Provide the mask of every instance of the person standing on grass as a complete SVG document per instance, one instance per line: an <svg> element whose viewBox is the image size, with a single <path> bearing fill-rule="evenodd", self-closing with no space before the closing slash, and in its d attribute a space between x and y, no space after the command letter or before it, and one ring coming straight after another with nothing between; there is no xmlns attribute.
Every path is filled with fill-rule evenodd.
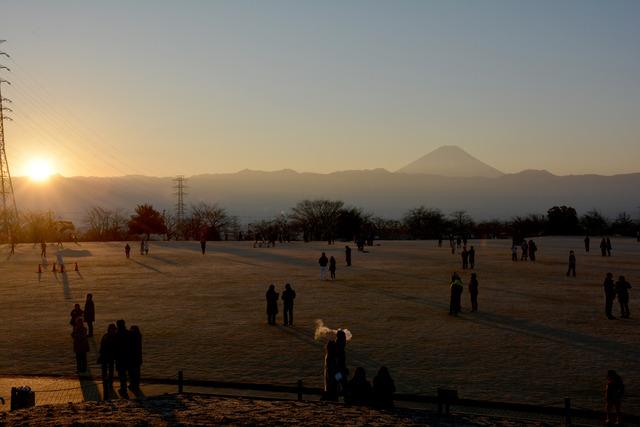
<svg viewBox="0 0 640 427"><path fill-rule="evenodd" d="M632 286L626 281L625 276L619 276L619 278L615 285L615 289L621 309L621 318L630 318L629 305L628 307L629 299L629 290Z"/></svg>
<svg viewBox="0 0 640 427"><path fill-rule="evenodd" d="M117 328L114 342L115 344L115 366L118 374L120 386L119 389L119 393L125 397L127 394L127 373L131 348L131 341L130 334L126 327L125 321L121 319L116 322Z"/></svg>
<svg viewBox="0 0 640 427"><path fill-rule="evenodd" d="M145 245L145 243L144 238L143 238L140 243L140 255L144 255Z"/></svg>
<svg viewBox="0 0 640 427"><path fill-rule="evenodd" d="M205 255L206 251L206 245L207 243L205 238L203 237L200 241L200 243L202 255Z"/></svg>
<svg viewBox="0 0 640 427"><path fill-rule="evenodd" d="M351 266L352 259L351 258L351 252L352 252L351 248L347 245L346 247L345 245L345 258L346 264L347 266Z"/></svg>
<svg viewBox="0 0 640 427"><path fill-rule="evenodd" d="M74 329L76 325L76 319L78 318L82 318L82 317L84 313L79 304L75 304L73 309L70 313L70 318L71 316L70 322L70 324Z"/></svg>
<svg viewBox="0 0 640 427"><path fill-rule="evenodd" d="M103 386L103 400L109 400L113 382L114 374L114 369L116 346L116 325L112 323L108 327L107 331L103 336L100 343L99 353L99 357L97 361L101 366L101 370Z"/></svg>
<svg viewBox="0 0 640 427"><path fill-rule="evenodd" d="M513 243L511 250L512 254L512 261L517 262L518 260L518 248L517 244Z"/></svg>
<svg viewBox="0 0 640 427"><path fill-rule="evenodd" d="M284 326L293 326L293 309L294 301L296 294L289 283L285 284L285 289L282 294L283 306Z"/></svg>
<svg viewBox="0 0 640 427"><path fill-rule="evenodd" d="M136 392L140 390L141 367L142 363L142 337L138 326L132 325L130 329L130 336L131 342L128 371L129 370L130 383L129 387L132 391Z"/></svg>
<svg viewBox="0 0 640 427"><path fill-rule="evenodd" d="M325 350L323 374L324 380L324 391L321 400L330 401L338 401L338 377L337 379L338 369L336 355L336 344L334 340L329 340L326 345Z"/></svg>
<svg viewBox="0 0 640 427"><path fill-rule="evenodd" d="M336 261L334 257L332 255L329 260L329 266L330 276L332 280L335 280L336 276Z"/></svg>
<svg viewBox="0 0 640 427"><path fill-rule="evenodd" d="M471 298L472 312L477 312L478 310L478 299L477 301L478 293L478 282L476 273L472 273L471 276L468 288L469 288L470 298Z"/></svg>
<svg viewBox="0 0 640 427"><path fill-rule="evenodd" d="M585 252L587 252L588 253L590 249L590 239L589 235L586 235L584 239L584 244Z"/></svg>
<svg viewBox="0 0 640 427"><path fill-rule="evenodd" d="M521 250L522 252L520 261L527 261L528 259L528 244L526 240L526 239L522 242L521 246Z"/></svg>
<svg viewBox="0 0 640 427"><path fill-rule="evenodd" d="M321 256L318 261L320 268L320 280L326 280L326 276L327 266L329 261L325 253L326 252L322 252Z"/></svg>
<svg viewBox="0 0 640 427"><path fill-rule="evenodd" d="M468 259L469 253L466 247L467 246L464 246L461 252L462 264L462 268L463 270L468 268Z"/></svg>
<svg viewBox="0 0 640 427"><path fill-rule="evenodd" d="M271 325L276 325L276 316L278 312L278 300L279 294L275 290L275 285L271 284L268 289L266 293L267 308L268 324Z"/></svg>
<svg viewBox="0 0 640 427"><path fill-rule="evenodd" d="M605 237L602 237L600 244L601 254L602 257L605 257L607 253L607 246Z"/></svg>
<svg viewBox="0 0 640 427"><path fill-rule="evenodd" d="M607 237L606 240L606 248L607 256L611 257L612 246L611 241L609 237Z"/></svg>
<svg viewBox="0 0 640 427"><path fill-rule="evenodd" d="M528 244L529 256L529 260L533 262L535 262L536 258L537 246L533 240L529 240Z"/></svg>
<svg viewBox="0 0 640 427"><path fill-rule="evenodd" d="M127 259L130 258L131 247L128 242L125 246L125 255Z"/></svg>
<svg viewBox="0 0 640 427"><path fill-rule="evenodd" d="M475 267L475 250L473 246L472 245L468 251L468 257L469 267L472 269L476 268Z"/></svg>
<svg viewBox="0 0 640 427"><path fill-rule="evenodd" d="M622 378L613 370L609 370L606 379L607 382L605 388L605 400L606 404L605 408L606 414L606 425L621 425L621 406L624 393L624 384ZM615 421L611 420L615 415Z"/></svg>
<svg viewBox="0 0 640 427"><path fill-rule="evenodd" d="M449 314L457 316L461 309L461 296L463 289L463 285L461 280L457 273L454 272L451 279L450 286L450 310Z"/></svg>
<svg viewBox="0 0 640 427"><path fill-rule="evenodd" d="M608 319L615 319L612 313L612 308L613 304L616 294L615 285L612 273L608 272L606 275L603 285L605 296L605 314Z"/></svg>
<svg viewBox="0 0 640 427"><path fill-rule="evenodd" d="M144 245L144 254L147 255L148 255L149 251L149 240L147 239L143 241Z"/></svg>
<svg viewBox="0 0 640 427"><path fill-rule="evenodd" d="M574 278L576 275L576 259L575 254L573 250L570 250L569 257L568 265L568 269L566 275L568 278L571 274Z"/></svg>
<svg viewBox="0 0 640 427"><path fill-rule="evenodd" d="M88 337L93 337L93 324L95 321L95 308L91 293L87 293L84 309L84 320L87 324L88 330Z"/></svg>
<svg viewBox="0 0 640 427"><path fill-rule="evenodd" d="M77 317L74 329L71 335L73 339L73 347L76 357L77 373L82 373L87 371L87 354L89 351L89 344L87 336L87 330L81 317Z"/></svg>

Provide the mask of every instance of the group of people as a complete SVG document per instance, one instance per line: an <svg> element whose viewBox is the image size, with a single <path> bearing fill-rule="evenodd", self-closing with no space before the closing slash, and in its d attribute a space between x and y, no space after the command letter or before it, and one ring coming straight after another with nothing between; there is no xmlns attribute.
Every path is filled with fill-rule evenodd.
<svg viewBox="0 0 640 427"><path fill-rule="evenodd" d="M117 372L120 385L118 392L123 397L127 397L127 375L129 378L129 389L136 393L140 391L140 383L142 359L142 336L138 327L134 325L127 329L124 320L120 319L114 324L112 323L108 325L107 331L103 336L100 343L99 356L97 361L101 366L104 400L110 399L114 375L114 367Z"/></svg>
<svg viewBox="0 0 640 427"><path fill-rule="evenodd" d="M331 339L326 343L324 361L324 389L322 400L331 401L338 401L341 395L345 403L355 405L366 405L381 408L393 408L393 395L396 391L394 382L385 366L381 367L373 380L373 386L367 378L365 369L361 367L356 368L351 379L349 379L349 371L346 360L346 347L347 339L344 330L337 330L335 341Z"/></svg>
<svg viewBox="0 0 640 427"><path fill-rule="evenodd" d="M328 258L323 251L318 261L320 268L320 280L327 280L327 269L330 273L331 280L335 280L336 276L336 259L332 256ZM350 248L348 251L348 264L349 266L351 261L350 256Z"/></svg>
<svg viewBox="0 0 640 427"><path fill-rule="evenodd" d="M467 268L474 269L475 267L475 250L473 246L471 246L468 250L465 244L461 252L462 264L462 269L469 269Z"/></svg>
<svg viewBox="0 0 640 427"><path fill-rule="evenodd" d="M464 288L463 282L457 272L453 272L450 283L450 304L449 315L457 316L461 311L461 298ZM471 275L468 286L471 302L472 312L478 312L478 282L476 273L471 273Z"/></svg>
<svg viewBox="0 0 640 427"><path fill-rule="evenodd" d="M629 305L629 289L631 289L630 283L626 281L625 276L619 276L618 281L614 282L613 275L611 272L607 273L603 284L605 296L605 313L608 319L615 319L612 313L613 302L617 296L620 305L621 313L620 318L630 318Z"/></svg>
<svg viewBox="0 0 640 427"><path fill-rule="evenodd" d="M95 319L95 309L92 297L92 294L87 294L84 310L80 307L80 304L75 304L73 309L70 314L70 324L72 327L72 332L71 334L76 361L76 373L83 373L87 371L87 353L90 351L88 338L93 336L93 323ZM87 326L84 325L86 321Z"/></svg>
<svg viewBox="0 0 640 427"><path fill-rule="evenodd" d="M293 313L294 301L296 297L296 292L292 289L290 283L285 284L285 289L282 294L283 308L284 326L293 326ZM276 316L278 313L278 304L279 294L275 289L275 285L271 283L266 293L266 294L268 325L276 325Z"/></svg>
<svg viewBox="0 0 640 427"><path fill-rule="evenodd" d="M532 240L528 240L524 239L523 241L519 243L514 239L511 249L512 257L512 261L518 261L518 249L522 250L521 251L520 261L524 261L529 260L535 263L536 257L536 253L538 249L536 243Z"/></svg>

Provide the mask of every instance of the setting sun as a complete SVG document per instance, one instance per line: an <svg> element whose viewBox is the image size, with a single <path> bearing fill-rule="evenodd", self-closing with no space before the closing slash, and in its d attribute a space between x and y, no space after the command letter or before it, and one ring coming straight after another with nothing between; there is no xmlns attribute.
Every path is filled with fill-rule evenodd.
<svg viewBox="0 0 640 427"><path fill-rule="evenodd" d="M27 168L27 174L31 180L40 182L48 179L53 172L53 170L50 161L43 159L33 159L29 164Z"/></svg>

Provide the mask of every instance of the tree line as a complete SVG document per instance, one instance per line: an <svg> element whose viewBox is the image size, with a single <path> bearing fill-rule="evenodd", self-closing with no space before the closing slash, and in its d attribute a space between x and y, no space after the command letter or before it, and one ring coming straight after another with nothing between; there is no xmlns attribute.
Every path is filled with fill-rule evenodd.
<svg viewBox="0 0 640 427"><path fill-rule="evenodd" d="M259 240L272 243L295 240L314 241L356 240L433 239L461 236L481 238L523 238L527 236L556 235L612 235L635 236L640 227L625 211L610 219L594 209L579 216L574 208L567 206L555 206L547 210L546 214L532 214L514 217L509 220L496 220L475 221L464 209L444 214L440 209L421 206L409 210L399 219L382 218L338 200L316 199L300 201L286 213L243 225L224 208L216 204L202 202L192 206L183 218L178 218L175 214L157 210L150 204L138 204L131 215L122 210L95 206L87 209L83 226L79 229L70 221L58 219L52 211L22 213L13 228L10 238L16 242L61 241L79 240L90 241L116 241L155 237L170 240Z"/></svg>

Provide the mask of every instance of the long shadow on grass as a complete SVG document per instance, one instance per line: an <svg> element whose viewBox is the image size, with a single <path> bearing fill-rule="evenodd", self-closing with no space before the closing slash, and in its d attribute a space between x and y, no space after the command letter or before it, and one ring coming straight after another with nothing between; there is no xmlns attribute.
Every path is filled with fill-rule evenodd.
<svg viewBox="0 0 640 427"><path fill-rule="evenodd" d="M144 263L137 261L134 259L130 258L131 262L135 263L145 268L158 273L163 273L162 271L156 268Z"/></svg>
<svg viewBox="0 0 640 427"><path fill-rule="evenodd" d="M94 380L92 375L89 370L86 375L80 375L79 379L84 401L100 401L100 396L97 384Z"/></svg>
<svg viewBox="0 0 640 427"><path fill-rule="evenodd" d="M476 323L489 327L505 330L575 347L583 348L592 351L614 357L635 361L640 359L640 349L614 341L573 331L564 330L537 323L524 319L520 319L509 316L483 312L479 312L472 315L459 317L459 319ZM395 291L358 286L351 286L343 283L333 282L333 286L341 286L356 290L375 294L405 302L409 302L425 306L444 313L449 309L448 305L431 300L427 298L408 295Z"/></svg>

